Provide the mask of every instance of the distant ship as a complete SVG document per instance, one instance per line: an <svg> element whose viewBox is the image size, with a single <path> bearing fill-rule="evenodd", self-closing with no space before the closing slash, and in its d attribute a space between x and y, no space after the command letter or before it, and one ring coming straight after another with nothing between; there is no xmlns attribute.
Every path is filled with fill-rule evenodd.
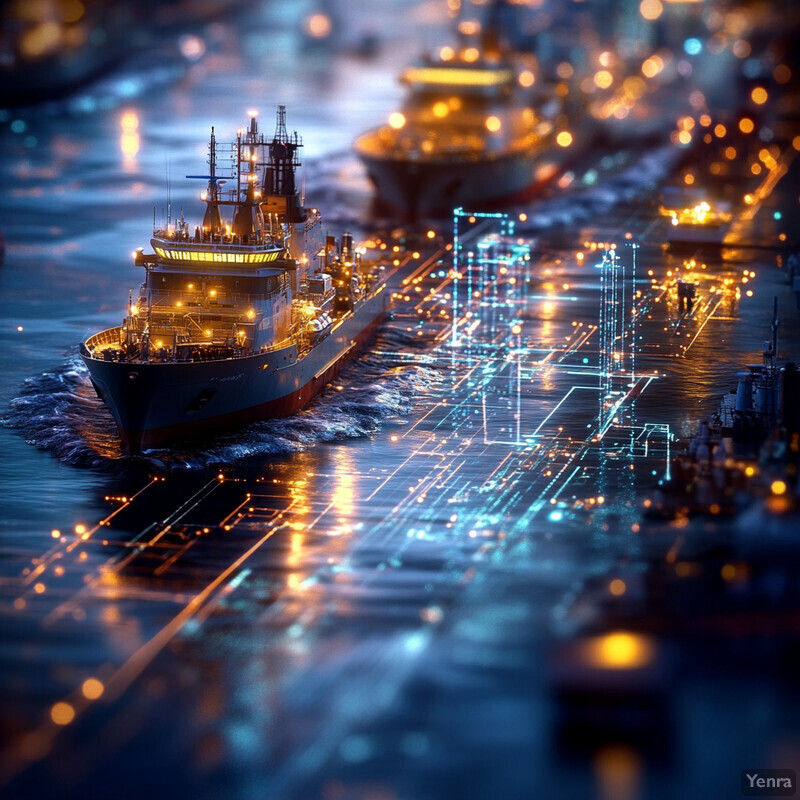
<svg viewBox="0 0 800 800"><path fill-rule="evenodd" d="M209 175L194 176L208 181L203 221L192 229L182 218L154 230L151 254L138 249L134 261L146 270L138 299L131 298L123 325L92 335L80 347L94 387L117 422L124 450L129 454L265 419L289 415L305 406L338 373L346 359L367 341L384 315L388 295L382 268L367 267L348 232L339 239L322 234L319 211L305 208L296 186L295 173L299 160L300 137L287 134L284 106L279 106L275 134L270 140L259 133L254 111L247 129L239 132L235 143L219 146L212 127L209 149ZM221 156L229 167L221 173L216 170ZM227 220L221 211L227 207L233 212Z"/></svg>
<svg viewBox="0 0 800 800"><path fill-rule="evenodd" d="M669 244L698 244L721 245L729 229L732 216L728 206L721 203L711 204L700 192L667 187L662 192L659 214L669 220L666 237Z"/></svg>
<svg viewBox="0 0 800 800"><path fill-rule="evenodd" d="M532 107L513 61L497 48L472 46L465 42L458 48L444 47L436 59L428 59L406 69L401 79L409 90L402 110L391 115L388 124L360 135L354 143L355 152L364 164L376 192L378 204L411 220L448 215L455 206L479 209L526 198L543 183L557 175L567 156L572 134L559 130L556 123L562 105L557 95L543 101L537 108ZM528 70L523 81L531 84L536 77Z"/></svg>

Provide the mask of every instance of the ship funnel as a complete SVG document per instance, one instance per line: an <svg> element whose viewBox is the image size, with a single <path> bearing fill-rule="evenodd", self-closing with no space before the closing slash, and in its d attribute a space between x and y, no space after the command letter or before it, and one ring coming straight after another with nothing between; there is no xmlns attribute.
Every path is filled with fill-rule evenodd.
<svg viewBox="0 0 800 800"><path fill-rule="evenodd" d="M752 389L752 374L749 372L738 372L738 383L736 395L735 410L738 412L743 413L751 411L753 398Z"/></svg>
<svg viewBox="0 0 800 800"><path fill-rule="evenodd" d="M255 180L250 180L248 184L246 200L235 207L232 223L232 230L235 234L243 237L256 236L266 227L260 202L256 195L255 186Z"/></svg>
<svg viewBox="0 0 800 800"><path fill-rule="evenodd" d="M216 203L209 201L206 208L203 219L203 230L208 232L213 233L221 229L222 225L221 218L218 205Z"/></svg>
<svg viewBox="0 0 800 800"><path fill-rule="evenodd" d="M236 207L234 213L231 228L234 234L244 237L259 235L258 234L264 227L264 217L258 204L253 205L249 204L241 204Z"/></svg>
<svg viewBox="0 0 800 800"><path fill-rule="evenodd" d="M272 142L268 145L269 158L264 175L263 191L269 211L274 210L285 214L289 222L300 222L305 220L306 216L296 185L295 172L300 163L298 150L303 144L296 131L289 135L286 126L285 106L278 107L275 133Z"/></svg>

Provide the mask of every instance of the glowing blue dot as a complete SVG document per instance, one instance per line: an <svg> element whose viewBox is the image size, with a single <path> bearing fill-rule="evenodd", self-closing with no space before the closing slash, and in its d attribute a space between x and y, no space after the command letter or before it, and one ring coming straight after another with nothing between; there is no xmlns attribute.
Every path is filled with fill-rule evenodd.
<svg viewBox="0 0 800 800"><path fill-rule="evenodd" d="M684 42L684 50L687 54L692 56L697 55L701 52L703 47L702 42L698 39L693 37L688 39Z"/></svg>
<svg viewBox="0 0 800 800"><path fill-rule="evenodd" d="M77 98L74 102L74 107L76 111L84 113L90 113L96 110L97 104L93 97L86 95Z"/></svg>
<svg viewBox="0 0 800 800"><path fill-rule="evenodd" d="M589 362L588 358L584 357L582 361L584 365L585 364L588 364Z"/></svg>
<svg viewBox="0 0 800 800"><path fill-rule="evenodd" d="M343 740L339 749L343 760L353 763L362 762L369 758L373 751L373 748L370 742L366 737L357 735L352 735Z"/></svg>
<svg viewBox="0 0 800 800"><path fill-rule="evenodd" d="M121 97L134 97L140 93L142 86L140 81L134 78L125 78L117 82L116 88L117 94Z"/></svg>
<svg viewBox="0 0 800 800"><path fill-rule="evenodd" d="M27 125L25 121L20 119L12 120L10 127L13 133L24 133L27 128Z"/></svg>
<svg viewBox="0 0 800 800"><path fill-rule="evenodd" d="M555 522L561 521L563 518L563 512L560 510L552 510L548 516L548 520Z"/></svg>
<svg viewBox="0 0 800 800"><path fill-rule="evenodd" d="M777 220L781 220L782 218L782 213L779 211L775 211L773 214L773 219Z"/></svg>
<svg viewBox="0 0 800 800"><path fill-rule="evenodd" d="M426 643L427 637L424 632L418 631L410 634L406 637L405 644L406 651L414 652L418 652L423 649Z"/></svg>

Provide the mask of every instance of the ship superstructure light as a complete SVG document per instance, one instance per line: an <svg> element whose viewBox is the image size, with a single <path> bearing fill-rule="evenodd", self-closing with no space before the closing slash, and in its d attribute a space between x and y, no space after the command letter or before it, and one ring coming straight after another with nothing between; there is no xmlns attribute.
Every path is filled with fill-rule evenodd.
<svg viewBox="0 0 800 800"><path fill-rule="evenodd" d="M508 69L493 70L441 67L413 67L405 71L403 78L405 82L412 84L449 85L458 86L498 86L508 83L512 78L512 71Z"/></svg>

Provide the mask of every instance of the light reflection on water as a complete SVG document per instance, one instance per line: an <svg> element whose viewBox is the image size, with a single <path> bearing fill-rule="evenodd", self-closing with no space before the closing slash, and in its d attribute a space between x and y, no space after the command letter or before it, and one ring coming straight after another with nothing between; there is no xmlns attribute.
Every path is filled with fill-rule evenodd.
<svg viewBox="0 0 800 800"><path fill-rule="evenodd" d="M422 342L401 318L387 327L373 351L341 376L342 393L333 388L297 419L260 424L203 447L156 453L133 465L121 459L111 421L71 351L88 327L117 323L130 286L139 284L128 253L142 242L154 205L164 206L166 177L197 171L209 105L233 126L256 96L290 102L290 124L305 134L308 153L347 149L354 128L371 122L389 102L394 71L381 62L351 118L343 101L354 64L332 73L329 59L316 55L306 64L312 80L298 86L278 70L251 73L244 99L227 72L191 75L186 87L107 114L102 135L89 120L52 124L47 147L11 164L8 261L3 268L2 319L25 323L23 339L5 331L0 401L15 430L0 430L7 456L0 472L15 499L4 522L4 598L25 597L24 608L3 611L10 734L41 726L26 753L44 756L55 729L47 713L57 702L72 702L78 717L30 779L41 795L85 796L92 786L113 787L117 797L184 792L196 797L362 797L523 796L551 790L576 798L597 791L635 792L647 767L637 750L599 751L587 770L559 765L552 751L545 640L552 628L575 626L574 606L584 585L640 555L647 542L634 534L637 498L653 477L628 469L627 432L597 448L580 449L597 408L596 349L580 350L575 362L556 363L575 320L585 329L597 321L597 280L568 259L541 266L548 286L532 287L525 302L492 311L495 334L520 310L532 355L527 363L503 349L454 352ZM651 351L641 364L668 374L637 401L635 419L666 422L685 435L764 337L750 326L717 320L685 358L669 360ZM207 601L175 636L159 638L189 601L211 586ZM77 690L91 676L109 686L107 707L86 703ZM717 740L729 746L735 732L681 696ZM537 431L551 408L577 384L564 415ZM42 200L53 196L63 203L47 228L41 227ZM44 553L52 554L44 576L19 575ZM268 66L287 54L250 42ZM137 153L123 123L126 113L137 114ZM655 442L646 465L663 470L664 450ZM173 207L195 200L188 189L174 187ZM84 541L74 528L108 520ZM691 796L666 780L660 796ZM646 255L656 267L671 267L655 249ZM563 281L579 300L561 302ZM613 212L600 202L589 209L605 218ZM67 611L43 628L41 622L57 608ZM674 307L655 319L658 325L675 317ZM132 664L138 647L156 644ZM112 688L131 686L114 701Z"/></svg>
<svg viewBox="0 0 800 800"><path fill-rule="evenodd" d="M306 412L294 419L260 424L197 449L152 453L144 464L124 466L108 418L77 361L33 379L11 408L12 423L68 464L122 468L116 498L142 488L140 470L169 470L166 484L154 484L123 511L64 561L63 592L32 596L26 614L56 608L83 584L91 587L54 629L83 629L71 653L41 637L41 660L62 665L57 671L29 675L55 703L95 672L108 687L130 686L114 705L115 726L126 731L124 753L144 752L179 735L194 764L187 779L198 796L214 797L222 785L231 796L305 797L375 777L380 786L388 763L407 769L410 791L423 798L441 796L420 786L413 774L433 773L453 791L466 791L461 773L481 782L501 763L510 786L535 786L542 776L563 774L544 760L541 729L548 725L545 637L551 626L567 625L583 581L606 574L621 557L636 559L642 542L630 532L638 517L636 499L653 478L631 470L625 435L607 438L602 448L580 449L597 409L597 378L582 360L597 361L589 340L572 352L566 345L578 322L586 327L596 320L594 274L582 275L572 264L547 264L552 277L570 284L579 302L542 308L521 283L500 285L485 332L457 350L418 337L402 315L385 327L376 345ZM715 379L726 377L752 344L753 332L721 320L716 329L735 339L721 362L713 339L698 338L687 357L668 361L648 350L638 362L668 372L655 399L646 392L635 404L639 418L654 414L677 429L695 420L693 402L716 395ZM236 578L217 592L168 644L134 661L135 652L156 639L181 607L234 565ZM537 344L530 357L508 353L503 328L530 302L537 311L522 315L521 339ZM141 785L87 721L74 738L108 750L116 772ZM604 787L622 779L613 763L598 753L596 778ZM504 748L496 734L486 743L470 719L513 732ZM54 754L39 780L51 780L48 770L74 755L68 743L63 754ZM713 360L712 377L699 377L692 359ZM662 470L664 451L654 446L645 463ZM562 416L548 417L560 397L571 399ZM653 327L675 317L673 308L654 314ZM139 535L151 543L142 551L128 548ZM673 347L669 332L647 337ZM246 774L230 775L234 764L247 764ZM139 674L153 676L139 685L130 680ZM569 491L553 491L569 476ZM189 717L201 732L187 734ZM78 704L79 720L93 718ZM225 481L214 481L220 464Z"/></svg>

